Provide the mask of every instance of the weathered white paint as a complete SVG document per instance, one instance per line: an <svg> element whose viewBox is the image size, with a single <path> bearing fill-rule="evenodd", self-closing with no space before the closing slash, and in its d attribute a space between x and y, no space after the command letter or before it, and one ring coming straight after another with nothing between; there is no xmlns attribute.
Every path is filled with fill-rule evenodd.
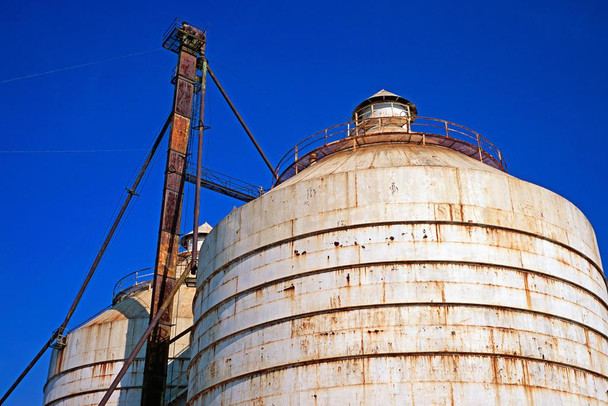
<svg viewBox="0 0 608 406"><path fill-rule="evenodd" d="M608 294L593 229L578 208L554 193L508 175L471 158L445 148L402 144L364 147L331 155L259 198L230 213L207 237L201 253L194 309L195 318L189 374L189 404L417 404L608 404Z"/></svg>
<svg viewBox="0 0 608 406"><path fill-rule="evenodd" d="M52 406L67 405L97 405L122 367L124 359L128 357L149 323L149 311L151 296L150 284L142 284L140 288L84 325L69 334L66 347L60 350L53 350L47 381L44 390L44 405ZM187 377L186 373L190 357L189 342L189 334L175 342L170 348L166 399L178 398L187 389ZM107 405L140 405L145 353L144 346L111 398ZM173 318L175 326L172 330L172 335L176 335L192 325L192 301L195 289L183 286L175 299Z"/></svg>

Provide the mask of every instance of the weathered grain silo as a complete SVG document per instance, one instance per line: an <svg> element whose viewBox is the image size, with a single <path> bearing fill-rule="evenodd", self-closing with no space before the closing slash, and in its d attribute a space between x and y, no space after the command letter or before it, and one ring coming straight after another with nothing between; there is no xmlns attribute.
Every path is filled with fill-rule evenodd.
<svg viewBox="0 0 608 406"><path fill-rule="evenodd" d="M132 273L121 279L114 289L112 306L68 334L63 345L53 350L47 383L44 388L44 406L73 405L97 405L148 325L153 271L151 268ZM170 347L167 381L165 393L165 405L184 405L186 400L187 380L186 373L190 356L188 334L177 339L179 333L187 330L192 324L192 301L195 289L183 285L174 301L172 337L177 337ZM108 404L115 405L138 405L141 401L145 347L140 352ZM188 269L191 252L185 251L179 255L178 274ZM198 229L199 243L203 242L211 227L206 223ZM182 246L192 249L192 233L187 233L181 240Z"/></svg>
<svg viewBox="0 0 608 406"><path fill-rule="evenodd" d="M476 132L446 121L419 117L413 103L383 90L356 108L352 121L317 133L293 149L281 163L282 174L274 189L232 212L213 229L202 248L194 307L194 321L189 372L188 404L348 404L415 405L446 404L608 404L608 294L594 233L585 216L570 202L550 191L508 175L501 152Z"/></svg>

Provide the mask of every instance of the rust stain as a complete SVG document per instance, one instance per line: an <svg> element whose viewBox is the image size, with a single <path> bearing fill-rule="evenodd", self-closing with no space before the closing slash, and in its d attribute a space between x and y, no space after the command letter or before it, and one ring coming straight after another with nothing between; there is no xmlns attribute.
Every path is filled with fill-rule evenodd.
<svg viewBox="0 0 608 406"><path fill-rule="evenodd" d="M384 280L382 282L382 303L386 303L386 284Z"/></svg>
<svg viewBox="0 0 608 406"><path fill-rule="evenodd" d="M492 382L496 385L500 384L499 372L500 370L498 364L498 358L496 357L491 357L491 359L493 374Z"/></svg>
<svg viewBox="0 0 608 406"><path fill-rule="evenodd" d="M63 365L66 352L65 350L64 352L65 347L57 351L56 363L55 368L55 374L57 374L63 370Z"/></svg>
<svg viewBox="0 0 608 406"><path fill-rule="evenodd" d="M354 175L354 179L355 197L355 207L358 207L358 192L357 175L355 171Z"/></svg>
<svg viewBox="0 0 608 406"><path fill-rule="evenodd" d="M524 275L524 280L525 292L526 296L527 308L530 309L532 308L531 303L531 298L530 294L528 278L528 274L524 272L523 277Z"/></svg>
<svg viewBox="0 0 608 406"><path fill-rule="evenodd" d="M454 395L453 386L450 382L449 384L450 396L450 405L453 406L454 406Z"/></svg>
<svg viewBox="0 0 608 406"><path fill-rule="evenodd" d="M295 292L295 287L293 284L282 290L282 292L286 292L292 296Z"/></svg>
<svg viewBox="0 0 608 406"><path fill-rule="evenodd" d="M526 393L527 403L529 405L534 405L533 389L530 384L530 375L527 362L523 361L525 362L521 362L523 370L523 385Z"/></svg>
<svg viewBox="0 0 608 406"><path fill-rule="evenodd" d="M100 366L100 375L104 376L107 375L107 365L106 363L102 363Z"/></svg>

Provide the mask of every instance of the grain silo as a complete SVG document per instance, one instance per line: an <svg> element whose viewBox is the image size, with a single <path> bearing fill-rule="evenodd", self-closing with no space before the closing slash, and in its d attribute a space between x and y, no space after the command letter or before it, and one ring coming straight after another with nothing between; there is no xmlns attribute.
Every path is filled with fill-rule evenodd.
<svg viewBox="0 0 608 406"><path fill-rule="evenodd" d="M508 175L501 152L478 133L447 121L418 117L413 103L383 90L357 106L352 121L317 133L291 150L280 164L282 174L270 192L230 213L211 231L201 251L195 299L188 396L189 405L228 404L379 404L383 405L476 404L608 404L608 294L595 237L590 223L574 205L553 192Z"/></svg>
<svg viewBox="0 0 608 406"><path fill-rule="evenodd" d="M44 406L75 405L97 405L148 325L153 269L149 268L128 274L117 283L113 293L112 305L82 325L73 329L66 337L64 343L53 350L47 382L44 388ZM190 356L188 335L179 336L179 332L186 331L192 324L192 301L194 293L194 288L183 285L175 299L172 319L174 340L170 347L164 405L180 405L185 404L187 385L186 373ZM145 347L139 353L121 384L113 394L108 404L113 405L133 405L141 403ZM191 252L185 251L179 254L178 274L188 269ZM199 248L211 228L206 222L198 230ZM181 245L188 250L192 250L192 231L181 238Z"/></svg>

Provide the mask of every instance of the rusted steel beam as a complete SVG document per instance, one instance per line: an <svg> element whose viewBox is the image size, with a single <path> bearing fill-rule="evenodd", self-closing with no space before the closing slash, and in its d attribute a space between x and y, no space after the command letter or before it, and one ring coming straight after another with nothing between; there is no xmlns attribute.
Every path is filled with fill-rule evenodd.
<svg viewBox="0 0 608 406"><path fill-rule="evenodd" d="M186 155L191 126L192 108L197 77L197 54L202 51L205 41L205 33L183 22L180 27L175 28L167 41L175 39L180 45L176 50L178 58L171 126L164 183L154 279L152 285L152 298L150 308L150 321L154 320L160 308L165 306L168 310L160 315L160 322L153 330L147 342L141 404L148 406L161 405L164 400L172 316L172 292L175 285L177 266L177 256L179 248L180 220L186 171Z"/></svg>
<svg viewBox="0 0 608 406"><path fill-rule="evenodd" d="M173 299L188 276L189 272L185 271L174 284L171 290L166 297L164 302L158 309L144 333L133 349L129 356L125 361L121 369L113 381L98 406L105 406L115 390L147 340L151 337L152 332L159 324L164 316L168 313L168 309L171 307Z"/></svg>
<svg viewBox="0 0 608 406"><path fill-rule="evenodd" d="M37 362L58 337L62 336L88 285L117 229L132 198L136 193L136 191L163 137L171 121L172 115L169 115L146 158L139 173L131 187L127 189L128 194L120 210L99 251L66 316L63 322L59 328L55 330L50 338L7 391L0 400L0 405L4 403L14 390Z"/></svg>
<svg viewBox="0 0 608 406"><path fill-rule="evenodd" d="M241 116L238 112L223 88L214 74L210 67L208 67L208 72L210 76L218 88L245 131L262 157L267 166L270 170L274 178L278 180L278 175L274 168L270 163L268 159L262 150L260 146L245 123Z"/></svg>

